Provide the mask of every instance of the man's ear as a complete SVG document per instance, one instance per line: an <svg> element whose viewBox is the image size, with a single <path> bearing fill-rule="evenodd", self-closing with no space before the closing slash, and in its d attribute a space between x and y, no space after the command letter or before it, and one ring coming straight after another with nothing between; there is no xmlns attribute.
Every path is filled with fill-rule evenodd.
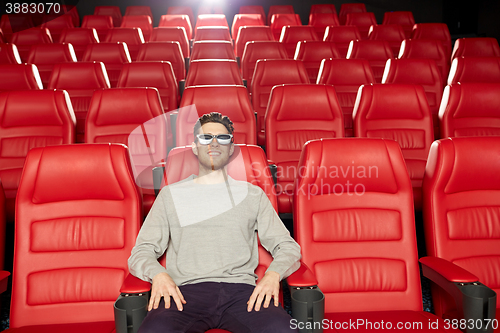
<svg viewBox="0 0 500 333"><path fill-rule="evenodd" d="M192 151L194 155L198 156L198 150L196 145L195 142L192 142Z"/></svg>
<svg viewBox="0 0 500 333"><path fill-rule="evenodd" d="M234 145L235 144L231 143L231 147L229 152L229 156L233 156L232 155L234 152Z"/></svg>

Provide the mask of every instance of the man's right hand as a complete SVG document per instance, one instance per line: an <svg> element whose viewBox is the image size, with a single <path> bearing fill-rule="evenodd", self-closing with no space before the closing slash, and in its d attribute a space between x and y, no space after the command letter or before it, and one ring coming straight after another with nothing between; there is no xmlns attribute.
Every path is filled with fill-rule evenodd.
<svg viewBox="0 0 500 333"><path fill-rule="evenodd" d="M180 290L170 276L166 273L159 273L153 277L150 301L148 307L148 311L158 308L160 301L162 297L164 298L165 308L170 308L170 297L172 297L177 306L178 310L180 311L184 310L182 304L187 304Z"/></svg>

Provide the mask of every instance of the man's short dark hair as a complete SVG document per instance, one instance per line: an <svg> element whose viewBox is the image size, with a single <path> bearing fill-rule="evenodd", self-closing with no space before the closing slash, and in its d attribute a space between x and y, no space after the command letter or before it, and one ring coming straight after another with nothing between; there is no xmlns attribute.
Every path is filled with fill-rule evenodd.
<svg viewBox="0 0 500 333"><path fill-rule="evenodd" d="M210 112L212 113L205 114L200 117L196 123L194 127L194 138L196 142L196 136L201 127L202 126L207 123L219 123L225 126L229 134L233 134L234 129L233 122L228 118L230 117L224 116L218 112Z"/></svg>

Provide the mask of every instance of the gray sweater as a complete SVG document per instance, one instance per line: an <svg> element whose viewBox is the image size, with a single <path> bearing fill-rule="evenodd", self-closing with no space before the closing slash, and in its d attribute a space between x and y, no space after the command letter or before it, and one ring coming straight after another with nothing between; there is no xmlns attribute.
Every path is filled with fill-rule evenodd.
<svg viewBox="0 0 500 333"><path fill-rule="evenodd" d="M258 238L274 259L267 270L278 272L282 280L299 268L300 248L283 225L266 195L260 187L241 181L237 181L229 177L227 183L211 184L198 184L193 181L194 174L183 181L164 187L157 198L140 231L128 262L130 272L140 279L151 282L155 275L162 272L167 272L178 286L182 285L203 282L221 282L255 284L256 278L254 272L258 264ZM162 266L157 259L166 251L166 267Z"/></svg>

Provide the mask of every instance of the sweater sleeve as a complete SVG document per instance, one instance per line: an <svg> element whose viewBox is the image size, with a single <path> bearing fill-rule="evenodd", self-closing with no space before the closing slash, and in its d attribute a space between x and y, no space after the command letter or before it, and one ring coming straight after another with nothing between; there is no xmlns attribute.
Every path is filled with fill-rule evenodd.
<svg viewBox="0 0 500 333"><path fill-rule="evenodd" d="M284 225L267 197L263 191L261 191L258 216L257 218L259 239L264 248L273 255L273 260L266 271L275 271L280 275L280 279L284 279L297 270L300 265L299 261L301 257L299 244L291 237L289 232Z"/></svg>
<svg viewBox="0 0 500 333"><path fill-rule="evenodd" d="M155 201L144 223L139 232L136 243L131 252L131 255L128 260L128 266L131 274L145 281L152 282L153 277L159 273L166 272L166 269L158 262L158 258L165 252L169 239L169 225L166 210L165 199L166 189L163 189Z"/></svg>

